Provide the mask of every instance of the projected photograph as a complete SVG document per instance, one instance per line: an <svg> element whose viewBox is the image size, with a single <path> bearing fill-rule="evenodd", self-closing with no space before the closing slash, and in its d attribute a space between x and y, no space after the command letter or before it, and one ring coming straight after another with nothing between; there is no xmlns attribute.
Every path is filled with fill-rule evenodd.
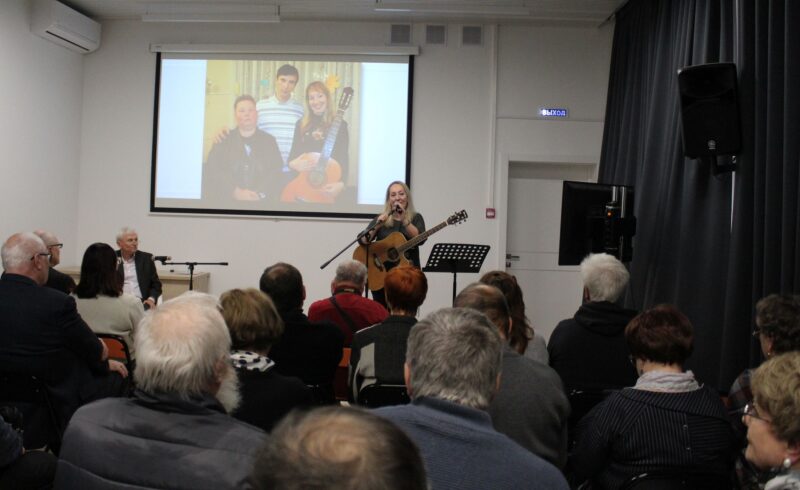
<svg viewBox="0 0 800 490"><path fill-rule="evenodd" d="M151 197L151 211L205 213L356 217L373 216L381 211L388 184L395 180L408 181L408 142L410 57L376 57L279 57L260 59L165 54L160 54Z"/></svg>

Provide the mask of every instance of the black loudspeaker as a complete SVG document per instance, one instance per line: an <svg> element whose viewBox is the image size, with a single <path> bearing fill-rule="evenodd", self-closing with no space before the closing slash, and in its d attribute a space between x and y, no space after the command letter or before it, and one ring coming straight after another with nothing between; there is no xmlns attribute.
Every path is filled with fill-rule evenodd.
<svg viewBox="0 0 800 490"><path fill-rule="evenodd" d="M721 155L735 155L741 150L741 133L738 100L736 64L732 63L715 63L686 67L678 70L678 77L683 133L684 154L690 158Z"/></svg>

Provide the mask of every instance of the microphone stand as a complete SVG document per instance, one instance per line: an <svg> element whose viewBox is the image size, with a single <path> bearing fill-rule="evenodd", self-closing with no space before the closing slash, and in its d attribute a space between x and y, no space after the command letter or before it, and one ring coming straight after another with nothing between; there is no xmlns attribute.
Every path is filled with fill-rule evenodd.
<svg viewBox="0 0 800 490"><path fill-rule="evenodd" d="M343 248L327 261L320 266L320 269L324 269L326 267L334 260L338 257L352 245L371 232L383 223L376 220L374 224L368 227L358 234L356 238L350 242ZM367 258L368 256L368 250L369 244L367 244ZM368 288L365 288L365 296L366 294ZM364 265L368 267L368 263Z"/></svg>
<svg viewBox="0 0 800 490"><path fill-rule="evenodd" d="M189 284L189 291L193 290L193 275L194 269L196 265L210 265L229 266L228 262L172 262L162 261L162 265L186 265L189 270L190 279Z"/></svg>

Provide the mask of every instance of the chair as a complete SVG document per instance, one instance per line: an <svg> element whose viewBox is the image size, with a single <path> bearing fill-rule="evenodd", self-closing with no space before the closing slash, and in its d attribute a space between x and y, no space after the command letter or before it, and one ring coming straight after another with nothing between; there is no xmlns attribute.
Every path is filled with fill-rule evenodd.
<svg viewBox="0 0 800 490"><path fill-rule="evenodd" d="M568 447L571 451L575 441L576 428L579 422L591 409L617 390L610 389L596 390L585 389L583 390L573 389L568 393L567 397L570 403L571 409L570 415L568 419Z"/></svg>
<svg viewBox="0 0 800 490"><path fill-rule="evenodd" d="M372 384L363 387L359 392L356 401L358 405L364 406L370 408L375 408L385 406L406 404L410 402L410 398L407 392L405 385L379 384Z"/></svg>
<svg viewBox="0 0 800 490"><path fill-rule="evenodd" d="M14 407L22 413L22 423L24 446L29 449L47 447L57 454L59 449L63 433L63 427L44 381L34 375L15 373L0 373L0 405Z"/></svg>
<svg viewBox="0 0 800 490"><path fill-rule="evenodd" d="M101 339L108 349L108 354L109 358L121 362L130 368L131 366L131 357L129 349L123 337L118 335L102 333L98 333L97 337Z"/></svg>
<svg viewBox="0 0 800 490"><path fill-rule="evenodd" d="M341 401L346 401L348 398L348 373L351 354L351 347L343 347L342 356L336 371L334 378L334 391L336 400Z"/></svg>
<svg viewBox="0 0 800 490"><path fill-rule="evenodd" d="M676 468L649 471L634 476L624 483L620 490L728 490L732 488L731 476L715 473L704 472L700 470L689 470Z"/></svg>

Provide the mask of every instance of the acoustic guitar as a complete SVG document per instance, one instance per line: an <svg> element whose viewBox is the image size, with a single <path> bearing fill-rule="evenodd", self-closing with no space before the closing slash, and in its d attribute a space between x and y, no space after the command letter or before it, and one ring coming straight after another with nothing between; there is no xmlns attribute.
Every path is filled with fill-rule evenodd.
<svg viewBox="0 0 800 490"><path fill-rule="evenodd" d="M457 224L466 220L468 216L464 209L448 217L445 221L426 231L421 233L409 240L400 232L393 232L382 240L373 242L368 245L360 245L354 250L353 259L367 265L368 273L368 286L371 291L383 289L386 272L395 265L409 263L406 252L433 234L447 226Z"/></svg>
<svg viewBox="0 0 800 490"><path fill-rule="evenodd" d="M281 194L281 202L292 202L333 203L336 198L322 191L322 187L327 184L342 181L342 170L340 164L331 158L332 153L342 121L344 113L350 105L354 91L351 87L345 87L340 99L336 115L329 129L318 160L314 167L301 173L285 186Z"/></svg>

